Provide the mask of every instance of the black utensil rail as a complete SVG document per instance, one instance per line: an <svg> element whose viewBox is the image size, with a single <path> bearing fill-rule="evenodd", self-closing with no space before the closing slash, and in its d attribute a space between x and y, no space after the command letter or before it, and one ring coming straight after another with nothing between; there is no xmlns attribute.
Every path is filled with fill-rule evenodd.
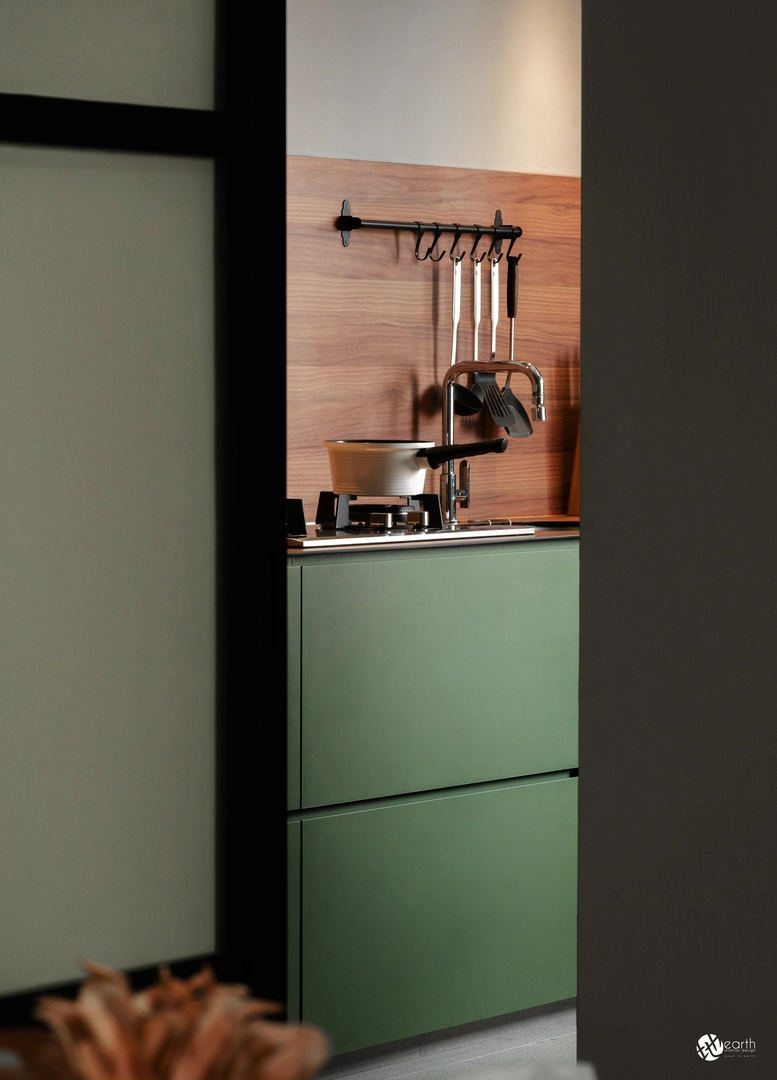
<svg viewBox="0 0 777 1080"><path fill-rule="evenodd" d="M341 232L343 246L349 247L351 232L362 229L376 229L414 232L417 236L414 255L420 262L430 258L438 262L447 252L436 253L436 248L441 236L445 234L454 234L454 240L449 252L450 257L454 258L454 251L462 236L475 236L475 241L469 254L472 259L476 258L475 251L481 239L491 237L490 248L479 258L488 257L495 251L499 259L503 257L502 243L509 240L508 257L515 242L523 233L519 226L508 225L503 222L500 209L496 211L493 225L486 226L436 222L426 223L418 221L410 222L367 220L351 215L349 200L343 201L341 214L335 219L335 228ZM432 242L424 255L419 254L421 240L426 233L434 233Z"/></svg>

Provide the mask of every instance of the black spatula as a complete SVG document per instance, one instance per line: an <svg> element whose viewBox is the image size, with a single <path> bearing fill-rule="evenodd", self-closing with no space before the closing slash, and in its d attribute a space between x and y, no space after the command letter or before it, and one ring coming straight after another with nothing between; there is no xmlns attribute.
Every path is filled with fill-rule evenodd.
<svg viewBox="0 0 777 1080"><path fill-rule="evenodd" d="M521 438L528 437L534 432L528 415L523 405L510 389L511 371L507 378L505 386L502 392L502 398L513 414L514 418L513 422L505 428L510 437ZM518 282L517 265L521 257L520 253L517 257L508 256L507 305L507 313L510 320L510 344L509 361L514 362L514 340L515 320L517 308L517 286Z"/></svg>

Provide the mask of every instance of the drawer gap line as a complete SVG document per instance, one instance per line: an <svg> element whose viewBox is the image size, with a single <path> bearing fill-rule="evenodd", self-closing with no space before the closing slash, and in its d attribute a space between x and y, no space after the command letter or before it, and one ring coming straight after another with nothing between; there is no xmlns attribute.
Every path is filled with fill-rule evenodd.
<svg viewBox="0 0 777 1080"><path fill-rule="evenodd" d="M289 813L288 821L301 821L358 812L390 806L406 805L477 793L570 779L577 770L568 769L514 778L504 778L476 783L394 795L307 808Z"/></svg>

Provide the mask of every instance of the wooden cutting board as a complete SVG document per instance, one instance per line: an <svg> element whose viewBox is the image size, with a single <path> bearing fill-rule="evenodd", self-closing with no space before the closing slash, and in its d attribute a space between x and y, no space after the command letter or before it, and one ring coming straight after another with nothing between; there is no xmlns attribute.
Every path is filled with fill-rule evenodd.
<svg viewBox="0 0 777 1080"><path fill-rule="evenodd" d="M572 473L567 511L568 515L579 515L580 509L580 425L578 422L578 428L575 452L574 453Z"/></svg>

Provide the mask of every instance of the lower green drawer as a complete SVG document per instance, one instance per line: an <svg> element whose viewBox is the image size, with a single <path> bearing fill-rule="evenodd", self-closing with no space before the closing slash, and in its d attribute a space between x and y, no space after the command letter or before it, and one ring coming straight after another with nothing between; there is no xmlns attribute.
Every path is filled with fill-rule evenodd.
<svg viewBox="0 0 777 1080"><path fill-rule="evenodd" d="M302 821L301 1004L302 1018L325 1029L338 1053L575 996L576 988L576 834L577 780L563 778L514 782L439 797L429 796L310 818Z"/></svg>

